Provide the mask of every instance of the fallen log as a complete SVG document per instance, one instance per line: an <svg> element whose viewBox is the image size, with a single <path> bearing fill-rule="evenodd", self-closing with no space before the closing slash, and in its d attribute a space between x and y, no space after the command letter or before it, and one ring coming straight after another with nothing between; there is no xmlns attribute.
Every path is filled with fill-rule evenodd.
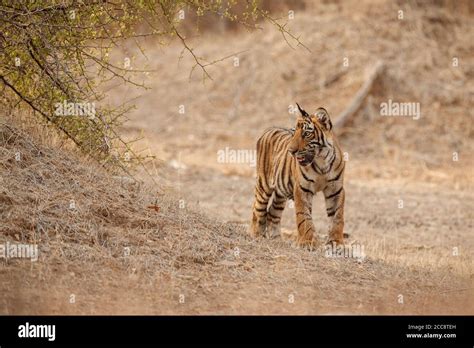
<svg viewBox="0 0 474 348"><path fill-rule="evenodd" d="M361 107L364 101L369 94L372 88L373 84L384 69L384 64L382 61L378 61L373 68L369 73L366 80L352 100L348 107L337 117L335 121L334 126L339 129L345 126L347 123L355 114Z"/></svg>

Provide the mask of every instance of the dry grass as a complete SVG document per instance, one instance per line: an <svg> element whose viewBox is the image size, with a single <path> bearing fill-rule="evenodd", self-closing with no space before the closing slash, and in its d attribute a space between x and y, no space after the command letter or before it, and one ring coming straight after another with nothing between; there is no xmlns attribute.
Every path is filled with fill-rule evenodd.
<svg viewBox="0 0 474 348"><path fill-rule="evenodd" d="M433 263L434 257L420 254L410 261L398 254L403 246L388 244L386 248L380 248L380 240L368 239L361 242L374 248L367 250L368 257L362 262L352 259L329 259L319 252L311 252L292 247L290 242L274 240L253 240L247 237L241 225L219 222L191 209L180 209L176 197L163 192L158 196L149 187L128 183L121 184L90 163L85 163L74 154L44 147L28 140L28 136L10 126L2 125L1 161L2 171L2 223L0 227L2 241L35 243L39 245L41 255L37 263L24 260L4 260L2 267L2 313L294 313L388 313L468 313L473 310L463 302L470 286L466 276L473 268L459 269L469 265L468 260L461 258L442 264ZM397 295L405 294L405 305L397 305ZM159 213L146 207L155 202L160 208ZM77 209L73 211L69 208L69 199L74 199ZM457 272L451 272L447 266L450 262L455 264ZM19 163L14 160L16 150L22 154ZM377 231L377 222L366 224ZM68 303L73 293L76 303ZM295 297L295 303L289 303L289 296ZM184 303L180 303L180 295L184 295Z"/></svg>

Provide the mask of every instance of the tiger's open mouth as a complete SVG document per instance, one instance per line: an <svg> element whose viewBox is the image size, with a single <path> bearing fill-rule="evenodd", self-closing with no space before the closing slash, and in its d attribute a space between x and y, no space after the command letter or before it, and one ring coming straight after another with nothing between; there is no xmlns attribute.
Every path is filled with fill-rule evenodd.
<svg viewBox="0 0 474 348"><path fill-rule="evenodd" d="M299 164L303 166L305 166L309 165L312 161L314 156L311 154L297 154L295 157Z"/></svg>

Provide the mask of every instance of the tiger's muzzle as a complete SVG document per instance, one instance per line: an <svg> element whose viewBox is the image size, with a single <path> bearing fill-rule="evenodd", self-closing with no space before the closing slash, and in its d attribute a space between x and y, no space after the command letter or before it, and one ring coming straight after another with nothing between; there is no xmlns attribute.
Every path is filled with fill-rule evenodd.
<svg viewBox="0 0 474 348"><path fill-rule="evenodd" d="M301 152L299 151L295 153L294 156L299 164L303 166L306 166L312 163L314 158L315 154L314 152L307 152L309 151Z"/></svg>

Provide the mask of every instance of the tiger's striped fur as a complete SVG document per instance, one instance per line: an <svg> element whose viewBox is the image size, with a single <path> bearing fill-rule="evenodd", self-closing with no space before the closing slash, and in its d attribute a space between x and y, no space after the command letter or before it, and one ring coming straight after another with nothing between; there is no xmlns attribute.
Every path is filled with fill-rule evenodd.
<svg viewBox="0 0 474 348"><path fill-rule="evenodd" d="M332 131L332 124L328 114L324 108L320 108L311 116L298 106L301 114L297 120L296 127L292 129L278 128L267 129L257 142L257 176L255 192L255 202L253 206L253 214L250 233L254 237L266 235L272 237L280 235L280 223L282 214L288 199L294 199L298 232L298 244L303 245L316 245L315 230L312 220L312 200L316 192L322 191L325 198L327 214L330 220L328 243L343 244L344 210L345 195L343 185L343 180L345 165L342 152Z"/></svg>

